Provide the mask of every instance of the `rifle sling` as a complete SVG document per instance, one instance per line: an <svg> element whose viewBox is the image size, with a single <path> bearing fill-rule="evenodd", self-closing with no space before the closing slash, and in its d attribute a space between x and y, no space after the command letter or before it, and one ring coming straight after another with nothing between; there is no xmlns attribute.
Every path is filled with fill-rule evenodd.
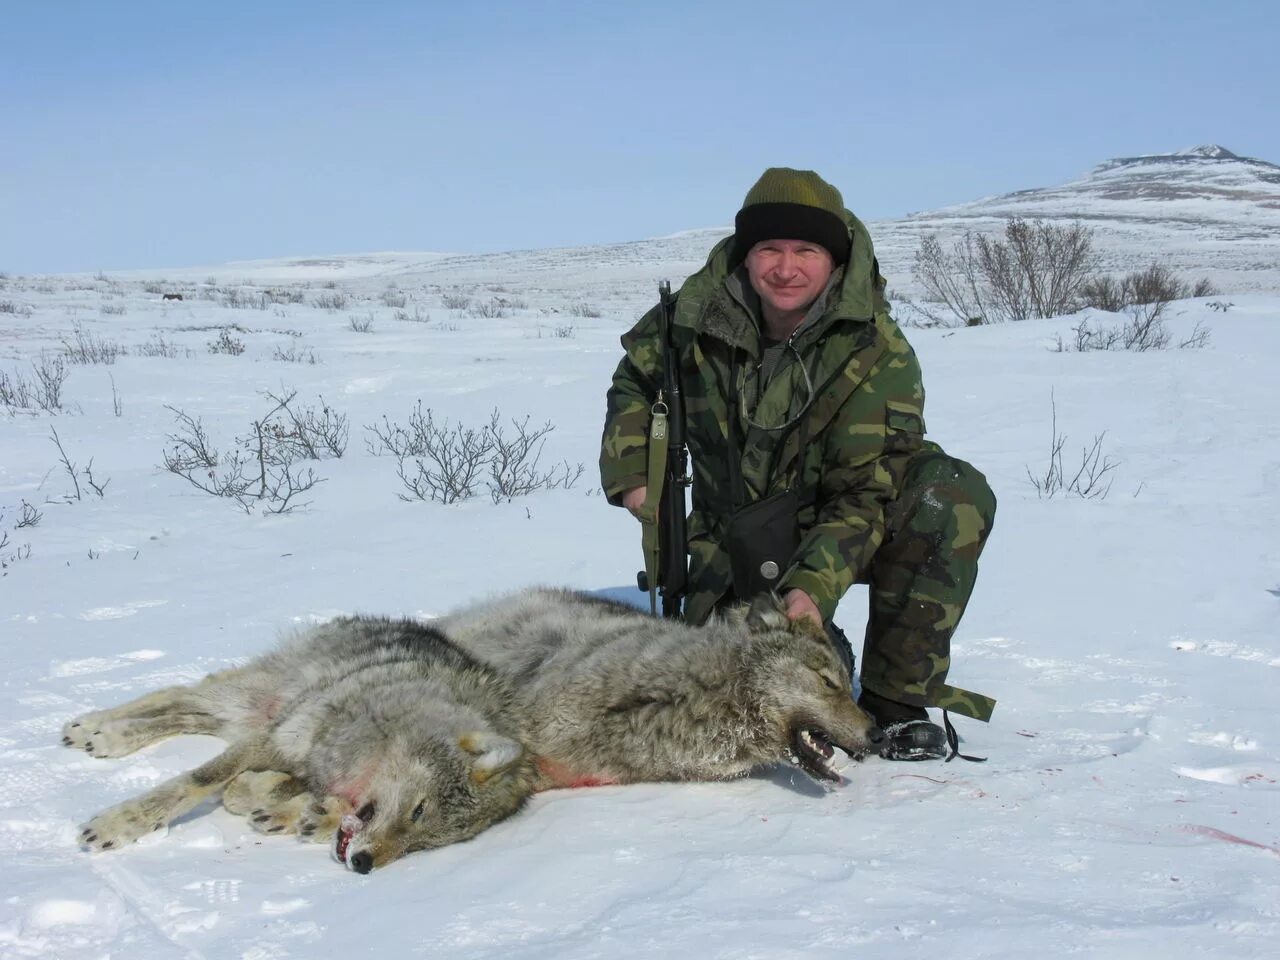
<svg viewBox="0 0 1280 960"><path fill-rule="evenodd" d="M648 447L648 470L646 498L640 509L640 519L642 526L642 546L652 615L657 617L657 599L659 583L660 553L659 508L663 492L669 448L668 409L660 390L652 409Z"/></svg>

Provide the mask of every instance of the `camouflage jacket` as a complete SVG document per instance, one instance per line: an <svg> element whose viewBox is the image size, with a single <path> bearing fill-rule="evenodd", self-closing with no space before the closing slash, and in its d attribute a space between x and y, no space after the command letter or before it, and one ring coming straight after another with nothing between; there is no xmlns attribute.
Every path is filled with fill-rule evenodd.
<svg viewBox="0 0 1280 960"><path fill-rule="evenodd" d="M694 624L704 621L732 584L728 558L721 546L727 521L733 511L727 423L736 418L741 452L741 474L750 502L793 487L801 493L801 546L779 582L779 593L798 587L810 595L828 621L842 595L864 575L884 536L885 508L899 493L907 460L924 446L923 389L916 355L889 314L867 229L846 211L853 242L848 262L838 266L825 293L816 301L761 391L759 366L762 350L759 303L742 269L731 263L732 237L718 243L704 268L687 279L679 293L672 329L681 369L693 479L689 525L690 589L685 617ZM625 351L609 391L600 462L603 491L617 505L625 491L646 483L649 412L661 380L660 310L655 306L621 339ZM800 423L782 427L806 406L811 384L812 399Z"/></svg>

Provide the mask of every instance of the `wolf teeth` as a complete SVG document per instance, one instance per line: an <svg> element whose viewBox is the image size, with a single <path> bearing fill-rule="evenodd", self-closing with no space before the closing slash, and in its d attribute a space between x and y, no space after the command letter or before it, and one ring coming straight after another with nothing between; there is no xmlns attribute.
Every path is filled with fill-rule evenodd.
<svg viewBox="0 0 1280 960"><path fill-rule="evenodd" d="M833 750L829 742L824 738L814 736L810 730L806 729L800 732L800 738L806 747L814 751L818 754L829 759L833 754Z"/></svg>

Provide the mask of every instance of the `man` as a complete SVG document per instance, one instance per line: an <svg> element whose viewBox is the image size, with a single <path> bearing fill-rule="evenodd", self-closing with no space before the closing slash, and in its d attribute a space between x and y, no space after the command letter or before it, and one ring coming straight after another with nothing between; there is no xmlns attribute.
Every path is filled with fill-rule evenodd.
<svg viewBox="0 0 1280 960"><path fill-rule="evenodd" d="M950 641L974 586L979 555L992 526L996 501L983 475L924 438L923 389L918 361L889 312L869 233L845 206L839 191L812 172L771 167L750 190L735 220L735 234L713 247L706 265L679 290L672 328L682 381L693 479L688 541L690 586L685 617L701 624L720 606L761 589L776 589L793 618L810 617L847 644L831 623L838 601L855 582L870 584L870 612L862 651L860 704L887 733L884 757L921 760L946 753L946 737L924 710L931 705L987 721L995 701L947 685ZM621 339L625 350L609 392L601 458L602 486L609 500L639 516L647 497L647 431L662 375L660 308L653 309Z"/></svg>

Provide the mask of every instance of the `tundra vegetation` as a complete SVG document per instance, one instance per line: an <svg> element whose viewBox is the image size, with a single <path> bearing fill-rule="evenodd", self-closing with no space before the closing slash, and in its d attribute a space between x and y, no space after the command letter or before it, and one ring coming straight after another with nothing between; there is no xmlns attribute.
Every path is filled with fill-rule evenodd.
<svg viewBox="0 0 1280 960"><path fill-rule="evenodd" d="M1070 315L1088 308L1126 317L1119 325L1083 318L1074 329L1074 340L1058 339L1057 350L1149 350L1204 347L1208 341L1208 331L1199 326L1191 335L1175 343L1164 322L1167 306L1178 299L1213 296L1216 292L1207 277L1190 284L1158 262L1119 277L1099 273L1093 231L1079 222L1064 224L1010 217L998 238L969 230L946 246L934 232L923 237L914 257L914 275L924 298L911 304L934 326L977 325Z"/></svg>

